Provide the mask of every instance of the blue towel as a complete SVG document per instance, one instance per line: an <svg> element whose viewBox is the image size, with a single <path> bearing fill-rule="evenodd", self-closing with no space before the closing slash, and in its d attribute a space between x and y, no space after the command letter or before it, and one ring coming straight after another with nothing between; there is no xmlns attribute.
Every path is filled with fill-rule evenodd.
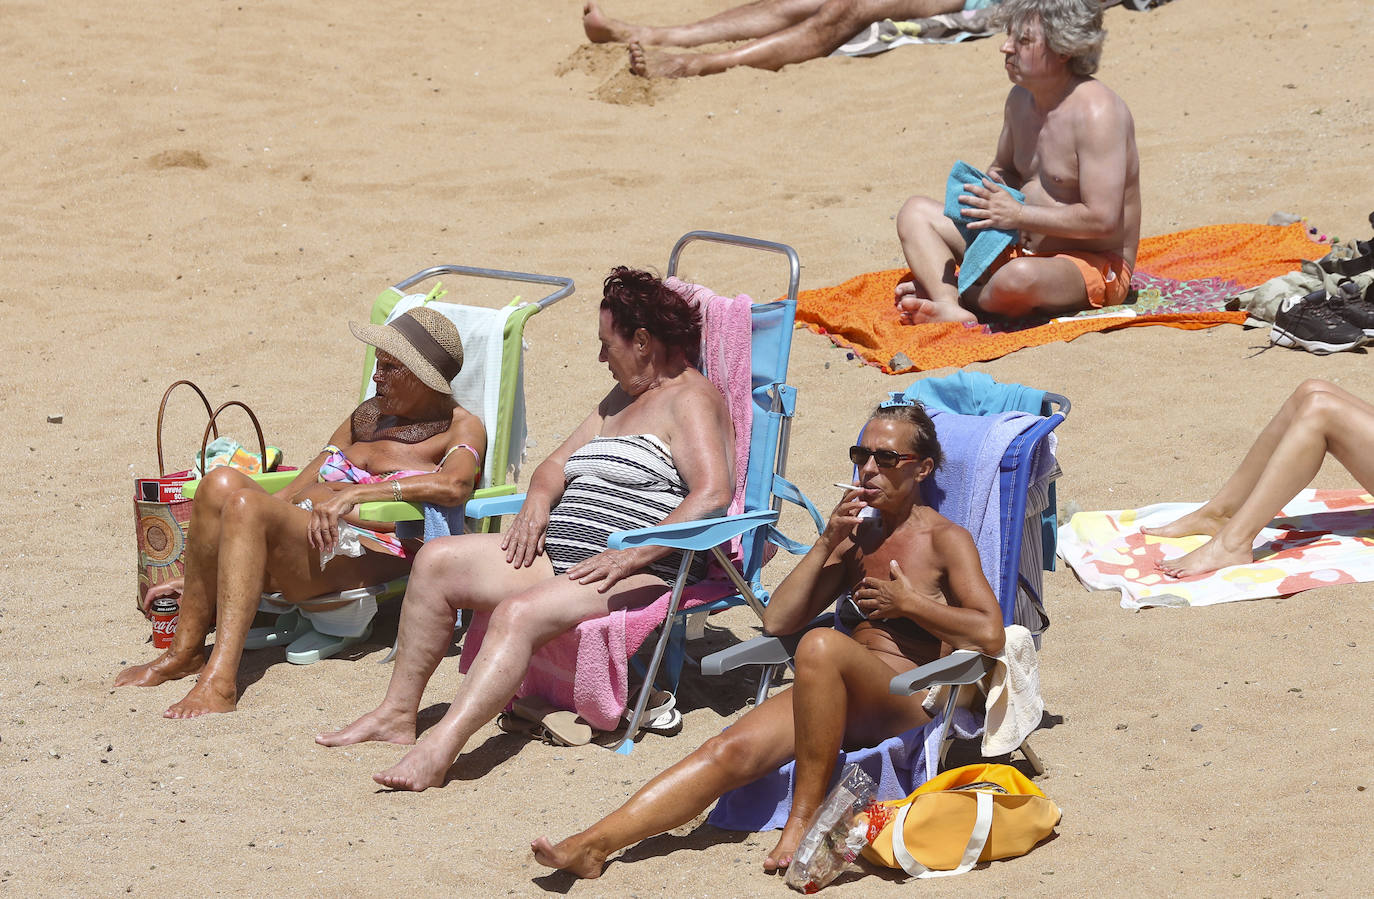
<svg viewBox="0 0 1374 899"><path fill-rule="evenodd" d="M982 372L960 371L948 376L918 380L907 388L904 395L921 403L929 409L940 409L961 414L982 415L1008 411L1018 411L1046 417L1054 412L1043 391L1013 383L1004 385ZM1049 486L1049 504L1041 516L1041 543L1044 555L1043 568L1048 571L1055 570L1058 525L1057 518L1057 498L1055 486L1052 482Z"/></svg>
<svg viewBox="0 0 1374 899"><path fill-rule="evenodd" d="M419 537L427 542L438 537L463 534L465 530L463 513L465 506L448 507L425 503L421 505L424 516L423 522L415 521L397 522L397 535L402 539L412 539Z"/></svg>
<svg viewBox="0 0 1374 899"><path fill-rule="evenodd" d="M972 231L967 227L971 220L962 215L958 197L966 192L965 185L979 183L988 176L961 160L953 165L947 180L944 214L953 221L967 246L959 271L958 287L961 297L1018 236L1015 231L997 229ZM1024 194L1019 190L1003 185L1004 189L1019 202L1024 202Z"/></svg>

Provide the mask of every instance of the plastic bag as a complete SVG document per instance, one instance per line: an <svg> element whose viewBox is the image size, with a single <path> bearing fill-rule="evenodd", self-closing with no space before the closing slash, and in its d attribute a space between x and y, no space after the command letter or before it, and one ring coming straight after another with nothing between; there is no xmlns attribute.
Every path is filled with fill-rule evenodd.
<svg viewBox="0 0 1374 899"><path fill-rule="evenodd" d="M872 801L876 790L875 782L856 765L849 765L843 771L839 781L824 801L799 845L787 870L785 881L788 886L808 894L817 892L832 881L847 864L856 858L869 841L869 822L864 813Z"/></svg>

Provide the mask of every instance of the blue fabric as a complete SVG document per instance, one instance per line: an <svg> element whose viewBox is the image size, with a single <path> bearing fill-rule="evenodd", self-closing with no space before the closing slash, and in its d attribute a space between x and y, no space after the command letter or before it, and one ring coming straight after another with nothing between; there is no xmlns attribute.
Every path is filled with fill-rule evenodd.
<svg viewBox="0 0 1374 899"><path fill-rule="evenodd" d="M1054 411L1043 391L1017 384L1004 384L981 372L962 370L945 377L921 379L906 389L905 395L932 409L941 409L955 413L980 415L1008 411L1019 411L1047 418ZM1055 570L1058 522L1056 485L1050 484L1049 504L1041 516L1041 536L1043 551L1043 568L1047 571Z"/></svg>
<svg viewBox="0 0 1374 899"><path fill-rule="evenodd" d="M1018 236L1016 232L1002 229L972 230L967 227L971 221L962 215L958 197L965 192L965 184L980 184L987 175L961 160L954 164L947 179L944 214L953 221L967 246L959 271L958 290L962 296ZM1003 184L1004 189L1019 202L1024 202L1024 193Z"/></svg>

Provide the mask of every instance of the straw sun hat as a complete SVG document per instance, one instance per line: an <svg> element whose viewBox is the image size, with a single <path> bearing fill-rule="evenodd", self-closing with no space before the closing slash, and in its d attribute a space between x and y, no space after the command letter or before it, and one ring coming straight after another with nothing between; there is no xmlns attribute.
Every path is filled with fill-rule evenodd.
<svg viewBox="0 0 1374 899"><path fill-rule="evenodd" d="M430 308L418 307L383 325L350 323L350 330L359 340L395 357L425 385L443 394L451 393L450 382L461 370L464 356L460 335L454 324L442 314Z"/></svg>

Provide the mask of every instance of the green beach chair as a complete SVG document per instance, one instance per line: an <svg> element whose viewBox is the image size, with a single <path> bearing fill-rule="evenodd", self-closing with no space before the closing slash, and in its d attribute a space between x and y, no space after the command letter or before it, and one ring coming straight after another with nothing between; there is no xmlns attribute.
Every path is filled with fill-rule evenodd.
<svg viewBox="0 0 1374 899"><path fill-rule="evenodd" d="M472 499L489 499L513 494L525 445L523 367L523 333L527 319L575 291L573 280L565 277L442 264L417 273L383 290L373 302L369 321L378 325L422 304L438 311L455 322L464 341L464 367L453 383L456 398L484 421L488 435L483 473ZM265 594L262 609L282 613L274 625L252 629L245 648L256 649L286 645L288 662L310 665L370 636L370 618L376 602L404 594L405 577L385 583L323 596L287 608ZM550 291L536 302L524 302L519 296L501 308L446 302L436 279L453 276L473 277L536 284ZM419 505L403 502L375 502L358 506L358 516L366 521L391 522L416 534L425 527L425 512ZM365 351L359 402L368 399L374 391L375 349L369 345ZM268 492L280 491L294 479L296 472L286 471L253 476ZM312 609L349 600L342 615L330 614L339 624L307 620ZM467 531L489 532L500 526L496 517L467 520ZM414 293L411 289L430 281L436 282L428 293ZM187 483L182 495L193 498L199 482ZM382 662L390 661L394 650Z"/></svg>

